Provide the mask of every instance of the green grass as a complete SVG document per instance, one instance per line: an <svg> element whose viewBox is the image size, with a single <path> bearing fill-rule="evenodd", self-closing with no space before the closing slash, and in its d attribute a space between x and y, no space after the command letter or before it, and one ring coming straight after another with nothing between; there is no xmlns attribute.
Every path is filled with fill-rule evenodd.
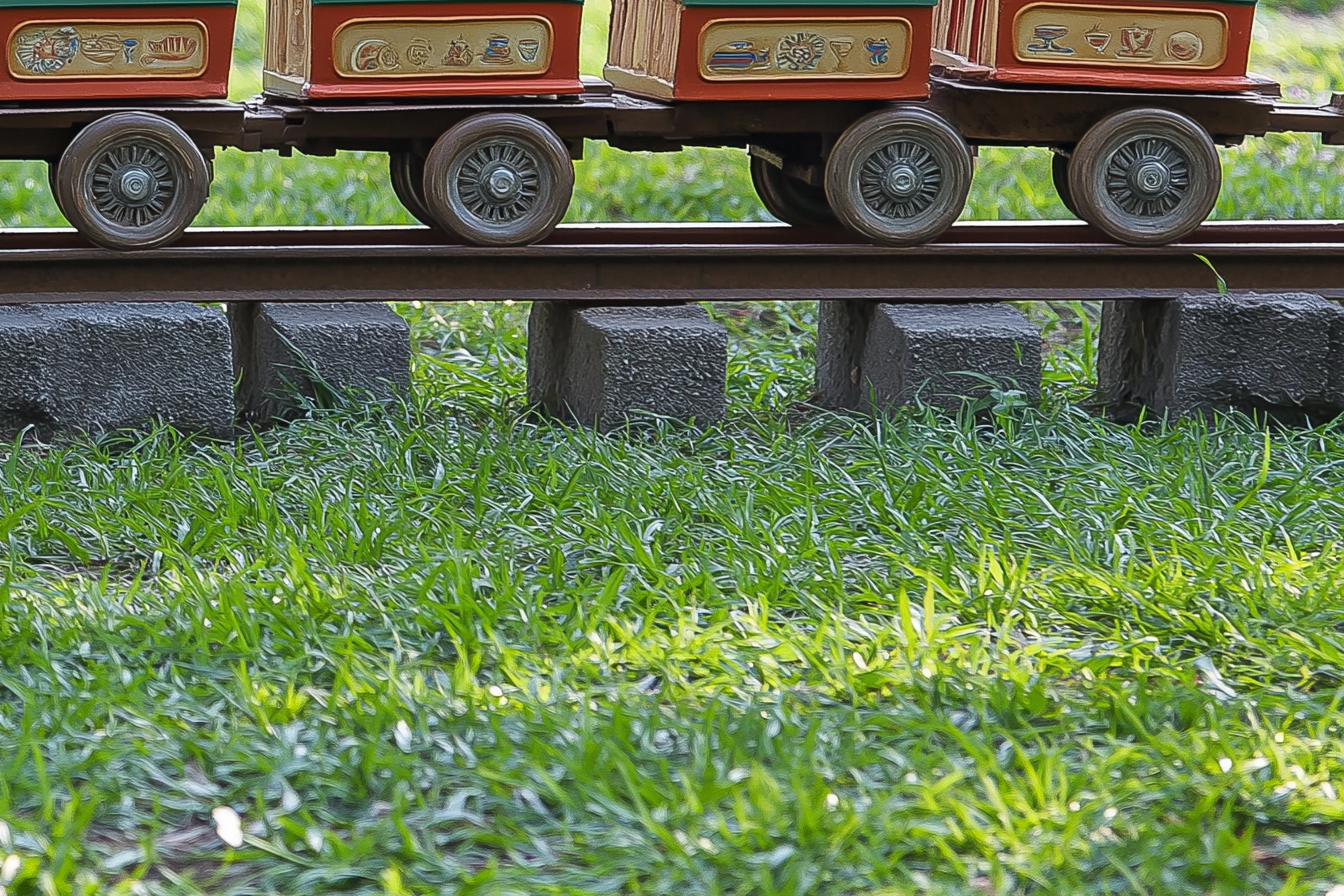
<svg viewBox="0 0 1344 896"><path fill-rule="evenodd" d="M289 427L226 444L195 444L165 430L38 450L0 449L0 886L6 896L539 894L873 896L904 894L1332 894L1344 880L1344 547L1344 428L1278 429L1235 414L1207 424L1113 426L1082 409L1095 383L1095 307L1027 305L1047 339L1045 406L1027 410L1009 391L956 418L913 409L878 423L808 407L816 314L809 304L716 308L731 334L728 420L704 432L654 420L609 437L538 420L524 406L525 305L403 306L416 348L413 398L391 409L321 408ZM289 160L226 153L219 167L237 166L209 208L213 223L396 221L378 155ZM702 218L757 215L737 153L634 157L604 152L581 167L576 217L608 215L615 194L626 216ZM1293 185L1332 166L1314 146L1287 156L1233 153L1248 172L1230 212L1258 200L1275 213L1329 214L1337 189L1297 197ZM1311 56L1329 67L1303 91L1327 90L1344 23L1268 17L1261 62ZM1033 184L1040 154L982 154L976 211L1026 216L1008 197ZM10 165L5 220L42 224L27 195L45 196L40 168ZM682 189L696 164L724 180L719 191Z"/></svg>
<svg viewBox="0 0 1344 896"><path fill-rule="evenodd" d="M0 616L0 850L19 857L8 894L807 894L1001 893L1320 894L1344 878L1343 642L1344 429L1266 430L1239 416L1204 425L1114 427L1070 404L1094 375L1086 341L1064 339L1049 358L1045 409L1023 410L1008 394L985 404L980 422L912 412L880 424L806 409L813 324L803 305L724 313L733 335L729 420L705 433L654 422L608 437L532 420L522 408L522 306L404 307L419 348L413 401L388 411L333 410L239 445L191 446L165 430L139 440L7 453L0 462L0 530L7 552ZM223 806L242 816L240 848L225 846L210 819Z"/></svg>
<svg viewBox="0 0 1344 896"><path fill-rule="evenodd" d="M230 150L220 153L212 198L196 222L203 226L287 224L378 224L415 223L391 195L384 154L343 152L333 159L251 154ZM740 150L694 149L672 154L629 154L590 140L576 173L576 190L567 221L716 221L771 220L754 195L744 155ZM1344 218L1344 191L1338 189L1342 162L1335 147L1320 147L1318 138L1278 135L1224 151L1226 184L1214 215L1218 218ZM1323 101L1331 90L1344 90L1344 16L1305 18L1262 9L1256 33L1253 68L1282 82L1293 99ZM1047 151L990 148L980 152L975 183L965 216L971 219L1069 218L1051 187ZM46 188L45 164L0 162L0 226L51 226L63 223ZM242 0L237 31L232 94L239 99L257 93L260 84L263 7L259 0ZM585 71L599 73L605 56L608 0L591 0L586 4L582 64Z"/></svg>

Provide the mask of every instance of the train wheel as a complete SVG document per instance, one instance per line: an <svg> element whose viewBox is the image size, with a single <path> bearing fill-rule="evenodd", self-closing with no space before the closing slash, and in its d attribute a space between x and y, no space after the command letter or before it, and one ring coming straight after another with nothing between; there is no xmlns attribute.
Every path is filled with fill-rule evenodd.
<svg viewBox="0 0 1344 896"><path fill-rule="evenodd" d="M124 112L100 118L79 132L67 147L57 167L55 182L58 207L74 226L91 241L108 249L126 250L157 248L176 240L197 215L208 197L210 172L201 151L177 125L161 117L143 112Z"/></svg>
<svg viewBox="0 0 1344 896"><path fill-rule="evenodd" d="M1111 115L1090 129L1076 146L1069 169L1070 190L1081 217L1116 240L1133 245L1158 245L1176 241L1192 233L1208 216L1217 201L1222 175L1220 162L1214 142L1199 124L1184 115L1160 109L1131 109Z"/></svg>
<svg viewBox="0 0 1344 896"><path fill-rule="evenodd" d="M47 178L50 191L53 199L58 209L64 214L63 208L61 209L59 192L57 186L57 174L59 159L47 160Z"/></svg>
<svg viewBox="0 0 1344 896"><path fill-rule="evenodd" d="M1069 184L1068 174L1070 163L1070 156L1057 151L1052 153L1051 173L1054 187L1062 203L1068 211L1076 217L1080 217L1077 208L1073 199Z"/></svg>
<svg viewBox="0 0 1344 896"><path fill-rule="evenodd" d="M439 227L425 204L424 193L424 176L425 160L422 156L409 152L391 152L389 156L389 171L393 192L406 210L419 222L433 228Z"/></svg>
<svg viewBox="0 0 1344 896"><path fill-rule="evenodd" d="M787 175L779 168L759 157L752 156L750 160L750 171L753 184L762 204L771 215L788 224L799 227L814 227L835 224L835 216L827 200L824 190Z"/></svg>
<svg viewBox="0 0 1344 896"><path fill-rule="evenodd" d="M894 245L909 245L925 242L938 236L957 219L964 208L971 184L973 166L970 151L958 133L940 117L923 109L905 108L877 112L860 119L841 135L828 158L825 179L826 194L838 220L854 231L874 241Z"/></svg>
<svg viewBox="0 0 1344 896"><path fill-rule="evenodd" d="M471 243L490 246L529 245L550 233L565 214L573 191L574 169L565 145L548 127L532 118L512 113L486 113L460 122L440 137L426 158L424 180L426 205L436 222Z"/></svg>

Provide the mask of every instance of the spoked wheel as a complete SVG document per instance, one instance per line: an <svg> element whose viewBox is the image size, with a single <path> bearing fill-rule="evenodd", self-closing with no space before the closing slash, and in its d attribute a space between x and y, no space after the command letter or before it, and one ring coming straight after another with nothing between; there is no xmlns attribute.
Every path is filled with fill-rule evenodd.
<svg viewBox="0 0 1344 896"><path fill-rule="evenodd" d="M1217 201L1223 175L1215 144L1200 125L1184 115L1160 109L1132 109L1106 117L1085 134L1076 147L1069 168L1069 187L1080 217L1118 241L1134 245L1159 245L1179 240L1194 231L1209 215Z"/></svg>
<svg viewBox="0 0 1344 896"><path fill-rule="evenodd" d="M547 127L535 119L514 113L488 113L462 121L439 138L425 161L424 193L427 209L440 225L472 243L490 246L527 245L549 234L564 216L573 192L574 168L564 143Z"/></svg>
<svg viewBox="0 0 1344 896"><path fill-rule="evenodd" d="M1054 187L1062 203L1068 211L1076 217L1080 217L1077 208L1073 199L1069 184L1069 176L1070 156L1056 150L1052 155L1051 172Z"/></svg>
<svg viewBox="0 0 1344 896"><path fill-rule="evenodd" d="M762 204L771 215L788 224L799 227L815 227L835 224L835 216L827 200L825 190L789 176L780 168L757 156L752 156L750 160L750 171L753 184Z"/></svg>
<svg viewBox="0 0 1344 896"><path fill-rule="evenodd" d="M434 228L438 227L426 205L424 197L424 179L425 161L424 157L411 152L391 152L389 156L389 172L393 192L406 210L419 222Z"/></svg>
<svg viewBox="0 0 1344 896"><path fill-rule="evenodd" d="M79 132L64 152L56 169L55 184L58 207L78 230L97 245L116 250L148 249L163 246L176 240L197 215L208 197L210 172L202 152L177 125L158 116L141 112L124 112L100 118Z"/></svg>
<svg viewBox="0 0 1344 896"><path fill-rule="evenodd" d="M876 242L894 245L909 245L925 242L938 236L957 219L965 205L971 183L973 167L969 149L956 131L943 118L922 109L904 108L876 112L859 120L841 135L828 158L825 179L826 194L838 220L856 232Z"/></svg>

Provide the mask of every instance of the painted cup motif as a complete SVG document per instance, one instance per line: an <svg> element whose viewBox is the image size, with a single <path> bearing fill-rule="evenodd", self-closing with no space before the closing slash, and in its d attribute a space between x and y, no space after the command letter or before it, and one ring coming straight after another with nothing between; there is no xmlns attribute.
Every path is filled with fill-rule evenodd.
<svg viewBox="0 0 1344 896"><path fill-rule="evenodd" d="M481 58L481 62L493 64L508 64L512 62L512 56L509 36L493 35L487 39L487 47Z"/></svg>
<svg viewBox="0 0 1344 896"><path fill-rule="evenodd" d="M1112 35L1108 32L1102 30L1100 23L1084 35L1089 46L1099 55L1104 54L1112 40Z"/></svg>
<svg viewBox="0 0 1344 896"><path fill-rule="evenodd" d="M540 41L536 39L523 39L518 41L517 45L518 55L523 62L532 63L537 59L540 49Z"/></svg>
<svg viewBox="0 0 1344 896"><path fill-rule="evenodd" d="M867 38L864 44L864 49L869 55L869 63L873 66L879 66L887 64L889 60L890 43L887 38Z"/></svg>
<svg viewBox="0 0 1344 896"><path fill-rule="evenodd" d="M1025 47L1029 52L1062 55L1073 55L1075 51L1071 48L1059 46L1057 42L1061 40L1069 34L1069 28L1065 26L1047 24L1035 26L1033 33L1034 40Z"/></svg>

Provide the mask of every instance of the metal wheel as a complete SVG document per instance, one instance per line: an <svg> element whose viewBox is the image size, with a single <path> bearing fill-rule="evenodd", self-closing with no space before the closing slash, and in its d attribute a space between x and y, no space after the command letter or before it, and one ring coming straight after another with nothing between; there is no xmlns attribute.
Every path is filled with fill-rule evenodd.
<svg viewBox="0 0 1344 896"><path fill-rule="evenodd" d="M859 234L877 242L894 245L907 245L925 242L938 236L957 219L964 207L971 184L973 166L970 151L958 133L941 117L917 107L878 111L859 120L841 135L828 159L825 178L826 194L838 220Z"/></svg>
<svg viewBox="0 0 1344 896"><path fill-rule="evenodd" d="M1052 155L1051 172L1054 187L1062 203L1068 211L1076 217L1080 217L1077 208L1073 199L1069 184L1068 175L1070 163L1070 156L1056 150Z"/></svg>
<svg viewBox="0 0 1344 896"><path fill-rule="evenodd" d="M568 207L574 184L573 166L564 143L543 123L515 113L486 113L460 122L439 138L425 161L424 193L427 209L440 225L472 243L493 246L527 245L549 234L560 221Z"/></svg>
<svg viewBox="0 0 1344 896"><path fill-rule="evenodd" d="M406 210L419 222L433 228L439 227L425 205L424 192L424 178L425 158L410 152L391 152L389 156L389 171L393 192Z"/></svg>
<svg viewBox="0 0 1344 896"><path fill-rule="evenodd" d="M752 156L750 160L750 171L753 184L762 204L771 215L788 224L799 227L815 227L835 224L835 216L826 198L825 190L789 176L763 158Z"/></svg>
<svg viewBox="0 0 1344 896"><path fill-rule="evenodd" d="M1132 109L1113 114L1092 127L1077 144L1069 168L1069 189L1081 217L1116 240L1133 245L1157 245L1177 241L1193 232L1208 216L1216 202L1221 185L1221 165L1214 143L1200 125L1184 115L1160 109Z"/></svg>
<svg viewBox="0 0 1344 896"><path fill-rule="evenodd" d="M100 118L79 132L67 147L58 164L55 176L57 204L72 224L91 241L106 248L121 250L146 249L163 246L177 239L202 208L208 196L210 172L201 151L177 125L161 117L143 112L123 112Z"/></svg>
<svg viewBox="0 0 1344 896"><path fill-rule="evenodd" d="M64 216L64 211L61 207L59 192L57 186L57 181L58 159L49 159L47 162L47 178L50 191L53 199L58 209Z"/></svg>

